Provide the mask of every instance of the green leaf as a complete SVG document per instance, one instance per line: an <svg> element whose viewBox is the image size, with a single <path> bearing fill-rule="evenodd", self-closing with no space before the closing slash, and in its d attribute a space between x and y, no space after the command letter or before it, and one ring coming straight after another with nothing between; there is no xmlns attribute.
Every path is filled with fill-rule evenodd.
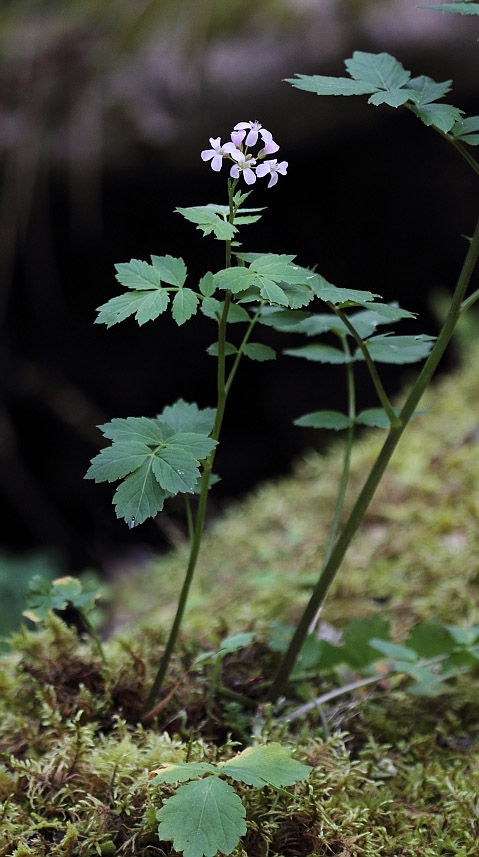
<svg viewBox="0 0 479 857"><path fill-rule="evenodd" d="M312 344L303 346L297 348L285 349L283 353L290 356L299 357L312 361L317 362L335 364L345 364L351 362L351 358L339 349L332 346L319 344Z"/></svg>
<svg viewBox="0 0 479 857"><path fill-rule="evenodd" d="M403 364L415 362L424 359L429 353L432 347L434 337L423 334L415 336L399 336L379 335L368 339L365 343L372 359L377 362L381 362L395 364ZM358 348L354 356L356 360L365 360L361 352Z"/></svg>
<svg viewBox="0 0 479 857"><path fill-rule="evenodd" d="M404 86L410 78L410 72L405 70L401 64L393 57L386 53L373 54L359 51L355 51L352 58L345 61L346 67L352 78L371 85L375 90L394 91Z"/></svg>
<svg viewBox="0 0 479 857"><path fill-rule="evenodd" d="M216 766L203 762L189 762L185 763L166 763L162 764L161 768L155 772L156 776L149 781L152 785L167 783L186 782L201 776L206 773L216 773Z"/></svg>
<svg viewBox="0 0 479 857"><path fill-rule="evenodd" d="M211 356L218 356L219 350L219 342L214 342L206 349L207 353ZM225 351L224 349L225 356L229 356L237 353L238 349L232 344L228 342L225 342Z"/></svg>
<svg viewBox="0 0 479 857"><path fill-rule="evenodd" d="M218 649L202 653L195 659L194 663L197 664L216 662L224 657L250 645L255 636L254 632L247 632L245 633L240 633L222 640Z"/></svg>
<svg viewBox="0 0 479 857"><path fill-rule="evenodd" d="M186 208L180 208L178 207L174 210L179 213L188 220L197 224L197 228L203 231L204 236L214 233L215 237L220 240L232 240L234 234L238 231L236 227L227 222L214 211L214 207L208 205Z"/></svg>
<svg viewBox="0 0 479 857"><path fill-rule="evenodd" d="M291 758L290 752L280 744L273 742L263 745L249 747L233 758L217 766L219 771L237 781L260 788L268 784L277 787L292 785L307 778L313 769Z"/></svg>
<svg viewBox="0 0 479 857"><path fill-rule="evenodd" d="M90 467L85 475L85 479L92 479L97 483L105 481L111 482L122 478L136 470L150 453L150 448L140 441L119 441L104 449L92 459Z"/></svg>
<svg viewBox="0 0 479 857"><path fill-rule="evenodd" d="M135 526L141 524L149 517L154 517L163 507L164 501L169 495L157 482L151 471L152 457L150 456L138 469L124 479L118 487L113 498L118 518L123 518L129 526Z"/></svg>
<svg viewBox="0 0 479 857"><path fill-rule="evenodd" d="M250 315L245 308L237 304L232 302L229 306L227 318L227 321L229 324L234 323L248 323L251 319ZM223 308L223 301L221 304L221 311Z"/></svg>
<svg viewBox="0 0 479 857"><path fill-rule="evenodd" d="M271 280L264 277L258 277L258 281L261 297L266 300L271 304L278 304L282 306L288 306L289 304L288 298L284 290Z"/></svg>
<svg viewBox="0 0 479 857"><path fill-rule="evenodd" d="M178 493L194 493L195 483L199 476L199 467L197 459L182 446L171 441L168 446L156 451L152 459L152 470L159 484L165 491L174 495Z"/></svg>
<svg viewBox="0 0 479 857"><path fill-rule="evenodd" d="M473 116L471 117L467 117L454 125L451 132L454 137L469 145L475 146L479 144L479 116Z"/></svg>
<svg viewBox="0 0 479 857"><path fill-rule="evenodd" d="M370 94L375 91L375 87L365 82L348 78L327 76L323 75L307 75L297 74L293 79L285 79L285 82L289 83L296 88L314 93L318 95L341 95L345 96Z"/></svg>
<svg viewBox="0 0 479 857"><path fill-rule="evenodd" d="M203 435L209 435L213 428L216 412L215 408L209 408L199 409L197 403L189 403L180 398L175 404L165 407L162 412L158 415L158 419L165 421L175 433L186 432L196 432Z"/></svg>
<svg viewBox="0 0 479 857"><path fill-rule="evenodd" d="M158 273L162 281L177 287L182 288L186 280L187 270L184 260L181 258L173 257L169 255L161 256L152 255L151 258L154 268Z"/></svg>
<svg viewBox="0 0 479 857"><path fill-rule="evenodd" d="M233 267L218 271L213 278L215 287L229 290L234 294L241 292L255 284L256 278L249 268L243 267Z"/></svg>
<svg viewBox="0 0 479 857"><path fill-rule="evenodd" d="M201 461L205 459L217 445L218 441L194 431L192 432L182 432L177 434L168 441L168 449L179 448L194 456L194 458Z"/></svg>
<svg viewBox="0 0 479 857"><path fill-rule="evenodd" d="M473 645L478 640L478 632L476 628L465 628L448 624L444 626L456 644L461 647L468 647Z"/></svg>
<svg viewBox="0 0 479 857"><path fill-rule="evenodd" d="M374 638L369 641L369 646L383 654L387 657L413 663L417 661L418 657L417 652L410 648L381 639Z"/></svg>
<svg viewBox="0 0 479 857"><path fill-rule="evenodd" d="M22 614L32 621L37 622L43 621L50 610L64 610L70 604L83 613L87 613L94 609L97 601L100 597L100 593L93 591L84 591L81 581L70 576L59 578L52 581L42 575L36 575L30 580L29 591L25 599L29 609Z"/></svg>
<svg viewBox="0 0 479 857"><path fill-rule="evenodd" d="M422 121L427 126L433 126L446 133L450 131L456 123L460 122L463 111L451 105L432 103L423 105L415 105L412 107L413 111Z"/></svg>
<svg viewBox="0 0 479 857"><path fill-rule="evenodd" d="M117 272L116 279L123 285L131 289L138 290L159 289L161 286L161 281L159 273L153 266L146 262L139 260L133 259L129 262L114 265Z"/></svg>
<svg viewBox="0 0 479 857"><path fill-rule="evenodd" d="M176 294L172 306L172 314L174 319L179 326L186 322L188 319L196 313L199 301L198 297L191 289L185 288L181 288Z"/></svg>
<svg viewBox="0 0 479 857"><path fill-rule="evenodd" d="M115 297L97 308L98 314L95 323L104 323L109 328L114 325L121 322L131 315L135 315L137 321L141 326L148 321L156 319L167 307L169 300L169 293L165 290L160 288L153 291L140 291L128 292Z"/></svg>
<svg viewBox="0 0 479 857"><path fill-rule="evenodd" d="M390 420L385 410L381 408L373 408L362 411L358 414L355 420L357 423L371 427L385 428L389 428L391 424ZM399 415L401 408L393 408L395 415Z"/></svg>
<svg viewBox="0 0 479 857"><path fill-rule="evenodd" d="M311 279L311 285L317 297L324 301L330 302L336 305L346 303L362 305L366 302L373 302L375 298L381 296L364 290L357 290L337 287L328 282L325 278L315 273L313 281Z"/></svg>
<svg viewBox="0 0 479 857"><path fill-rule="evenodd" d="M411 630L406 641L408 648L415 650L419 657L428 659L438 655L447 654L453 651L455 647L455 642L446 627L438 622L433 620L433 621L416 625Z"/></svg>
<svg viewBox="0 0 479 857"><path fill-rule="evenodd" d="M246 833L245 808L232 786L215 776L207 776L199 780L180 787L175 795L167 799L156 815L159 822L158 834L160 841L173 840L173 849L184 852L184 857L212 857L219 851L226 855L230 854L238 843L240 837Z"/></svg>
<svg viewBox="0 0 479 857"><path fill-rule="evenodd" d="M142 442L149 445L156 445L164 442L173 433L167 424L159 419L154 419L143 417L129 417L127 418L115 418L110 422L99 427L105 437L111 440L116 441Z"/></svg>
<svg viewBox="0 0 479 857"><path fill-rule="evenodd" d="M401 308L396 304L387 304L379 302L361 302L361 306L368 310L370 314L362 313L356 313L354 317L364 320L367 318L374 321L374 327L378 324L392 323L405 318L415 318L417 314ZM351 321L354 319L351 316Z"/></svg>
<svg viewBox="0 0 479 857"><path fill-rule="evenodd" d="M294 420L294 424L301 427L310 427L320 429L331 429L337 431L343 430L349 428L353 422L351 418L337 411L323 410L306 414Z"/></svg>
<svg viewBox="0 0 479 857"><path fill-rule="evenodd" d="M446 3L437 5L425 6L420 6L417 8L435 10L447 13L458 13L464 15L479 15L479 4L477 3L466 0L466 2L460 2Z"/></svg>
<svg viewBox="0 0 479 857"><path fill-rule="evenodd" d="M279 331L283 331L300 332L302 328L300 327L301 323L310 318L311 314L308 312L304 312L296 310L286 309L279 309L275 307L264 306L258 323L271 327Z"/></svg>
<svg viewBox="0 0 479 857"><path fill-rule="evenodd" d="M300 284L283 284L282 288L287 297L289 306L293 309L298 309L309 304L314 298L314 292L309 286Z"/></svg>
<svg viewBox="0 0 479 857"><path fill-rule="evenodd" d="M204 315L216 321L221 316L222 310L224 303L212 297L206 297L202 302L201 306L201 310Z"/></svg>
<svg viewBox="0 0 479 857"><path fill-rule="evenodd" d="M343 635L344 644L342 648L343 660L354 668L361 670L377 660L377 651L368 644L371 639L390 640L389 622L376 615L376 616L361 618L353 617Z"/></svg>
<svg viewBox="0 0 479 857"><path fill-rule="evenodd" d="M248 343L243 348L243 353L252 360L261 362L274 359L276 358L276 352L269 346L258 343Z"/></svg>
<svg viewBox="0 0 479 857"><path fill-rule="evenodd" d="M199 288L201 293L206 297L210 297L214 294L215 290L214 278L212 272L209 271L203 276L199 282Z"/></svg>

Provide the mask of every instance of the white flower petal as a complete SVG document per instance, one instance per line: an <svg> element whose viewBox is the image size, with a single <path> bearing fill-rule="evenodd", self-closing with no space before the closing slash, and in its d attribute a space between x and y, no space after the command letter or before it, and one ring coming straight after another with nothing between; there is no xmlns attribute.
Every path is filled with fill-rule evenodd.
<svg viewBox="0 0 479 857"><path fill-rule="evenodd" d="M255 129L251 129L253 130L250 130L246 137L245 141L245 145L248 146L252 146L256 145L258 138L258 131Z"/></svg>
<svg viewBox="0 0 479 857"><path fill-rule="evenodd" d="M270 180L268 184L268 188L272 187L273 186L277 183L278 179L278 174L275 170L274 172L272 172Z"/></svg>
<svg viewBox="0 0 479 857"><path fill-rule="evenodd" d="M237 177L238 179L240 174L238 166L236 164L231 167L230 172L230 177L237 179Z"/></svg>
<svg viewBox="0 0 479 857"><path fill-rule="evenodd" d="M214 149L209 149L211 150L203 150L201 153L201 157L203 161L207 161L214 157L216 153Z"/></svg>
<svg viewBox="0 0 479 857"><path fill-rule="evenodd" d="M222 164L222 160L223 160L221 155L217 153L215 153L215 155L212 160L211 166L214 171L219 172L221 169Z"/></svg>
<svg viewBox="0 0 479 857"><path fill-rule="evenodd" d="M216 149L220 148L221 144L221 138L219 137L217 138L209 138L210 146L211 144L212 148L216 150Z"/></svg>
<svg viewBox="0 0 479 857"><path fill-rule="evenodd" d="M253 184L256 180L256 176L252 169L247 168L243 170L243 175L245 182L249 185Z"/></svg>
<svg viewBox="0 0 479 857"><path fill-rule="evenodd" d="M251 122L239 122L241 123L237 123L234 127L234 130L249 129L251 126Z"/></svg>
<svg viewBox="0 0 479 857"><path fill-rule="evenodd" d="M270 173L270 169L266 163L261 163L263 164L259 164L256 170L256 173L258 177L263 177L269 173Z"/></svg>

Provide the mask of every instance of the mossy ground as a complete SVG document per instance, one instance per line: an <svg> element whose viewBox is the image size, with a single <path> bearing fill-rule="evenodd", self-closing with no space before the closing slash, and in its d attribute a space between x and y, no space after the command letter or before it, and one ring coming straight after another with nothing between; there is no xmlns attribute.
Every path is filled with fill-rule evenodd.
<svg viewBox="0 0 479 857"><path fill-rule="evenodd" d="M172 855L171 845L158 842L154 812L166 791L148 790L148 772L164 761L225 757L235 752L225 735L229 729L238 740L251 729L255 737L279 740L291 746L299 759L315 766L314 773L287 798L267 790L244 790L249 829L234 857L328 857L473 857L479 853L479 749L476 738L479 726L479 681L473 673L457 678L434 700L410 696L399 682L346 698L326 711L332 737L325 741L320 715L293 722L289 732L265 709L252 720L232 703L217 701L213 710L207 706L208 675L195 677L187 670L200 645L210 645L224 635L249 630L257 631L256 648L226 661L224 680L244 691L261 683L268 669L264 645L274 620L288 625L298 617L320 564L341 464L341 445L336 443L326 455L308 454L291 477L261 488L239 505L232 506L206 536L172 680L178 687L152 728L139 724L144 687L157 663L184 569L186 546L181 546L144 574L123 579L115 591L118 637L105 645L111 668L104 673L94 650L54 616L40 633L22 632L16 637L12 654L4 657L0 685L0 857L120 855ZM324 620L343 627L351 616L379 614L390 617L398 641L416 621L434 617L459 624L479 623L479 416L478 351L466 351L463 369L435 384L421 404L429 412L409 427L357 535L324 610ZM359 439L354 456L349 501L354 497L383 438L379 430Z"/></svg>

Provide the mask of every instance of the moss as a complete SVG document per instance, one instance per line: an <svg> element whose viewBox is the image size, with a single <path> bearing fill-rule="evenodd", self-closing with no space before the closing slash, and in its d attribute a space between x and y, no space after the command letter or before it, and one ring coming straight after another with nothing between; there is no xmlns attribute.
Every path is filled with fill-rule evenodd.
<svg viewBox="0 0 479 857"><path fill-rule="evenodd" d="M248 831L233 857L384 857L453 857L473 857L479 833L477 790L479 779L479 687L470 676L461 676L434 700L414 697L395 684L338 701L327 711L332 738L324 742L319 712L288 727L273 720L268 708L253 720L233 703L207 711L208 676L192 681L188 671L199 644L231 632L255 629L259 636L248 662L240 652L225 663L225 673L232 682L260 684L265 638L274 619L289 623L297 617L319 567L341 462L340 442L324 455L307 454L292 477L262 487L240 505L234 504L207 533L182 642L173 664L173 683L178 686L160 719L161 732L138 724L146 675L158 661L185 563L186 546L155 563L147 574L123 581L116 594L118 611L128 605L129 637L106 643L110 668L103 669L93 648L52 615L41 632L19 631L0 671L0 857L119 855L141 857L173 854L170 844L158 843L154 813L172 787L148 787L148 773L164 761L211 760L230 756L234 747L200 737L216 731L220 717L240 736L252 728L257 738L288 742L298 758L315 766L314 774L288 797L270 791L241 789L247 808ZM477 480L479 389L477 383L477 352L470 352L460 373L444 379L428 392L424 405L430 413L410 426L349 552L323 613L327 622L344 625L352 615L379 613L392 619L398 639L419 619L437 618L458 623L478 623L479 487ZM380 432L363 434L356 447L348 503L352 501L381 442ZM148 606L161 599L161 608Z"/></svg>

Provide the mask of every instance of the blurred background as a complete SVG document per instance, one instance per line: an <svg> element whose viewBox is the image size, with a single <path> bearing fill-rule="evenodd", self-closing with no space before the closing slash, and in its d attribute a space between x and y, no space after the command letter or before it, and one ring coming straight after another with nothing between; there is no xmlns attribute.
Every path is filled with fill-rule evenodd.
<svg viewBox="0 0 479 857"><path fill-rule="evenodd" d="M0 252L1 314L0 476L2 546L0 581L19 580L47 567L52 574L92 567L108 573L127 557L161 549L184 532L180 509L174 506L133 532L116 520L111 501L114 487L83 480L85 471L102 444L97 425L117 416L152 415L180 397L207 407L215 401L214 361L203 350L215 337L213 322L201 317L178 329L168 314L140 329L132 319L110 330L94 324L95 308L122 290L114 278L114 263L166 253L185 257L192 281L223 263L224 245L202 235L173 211L174 207L225 201L226 182L199 159L211 136L226 139L235 122L256 119L272 132L289 164L288 176L270 191L262 181L250 203L269 207L259 224L246 227L241 237L247 250L294 253L337 285L371 289L421 315L417 328L404 323L401 332L436 332L430 298L454 284L476 213L469 170L441 138L406 111L368 106L365 98L318 98L282 82L296 73L344 74L343 60L355 50L392 52L413 74L455 80L450 101L470 114L479 113L477 19L417 9L415 0L172 0L3 0L0 6ZM211 495L213 514L259 480L286 472L305 446L321 447L326 439L290 424L301 413L325 407L345 407L342 371L283 357L276 364L243 362L229 405L216 467L223 480ZM359 372L361 408L376 404L367 377ZM390 391L399 390L405 373L394 367L382 374ZM263 341L280 348L300 342L265 329Z"/></svg>

